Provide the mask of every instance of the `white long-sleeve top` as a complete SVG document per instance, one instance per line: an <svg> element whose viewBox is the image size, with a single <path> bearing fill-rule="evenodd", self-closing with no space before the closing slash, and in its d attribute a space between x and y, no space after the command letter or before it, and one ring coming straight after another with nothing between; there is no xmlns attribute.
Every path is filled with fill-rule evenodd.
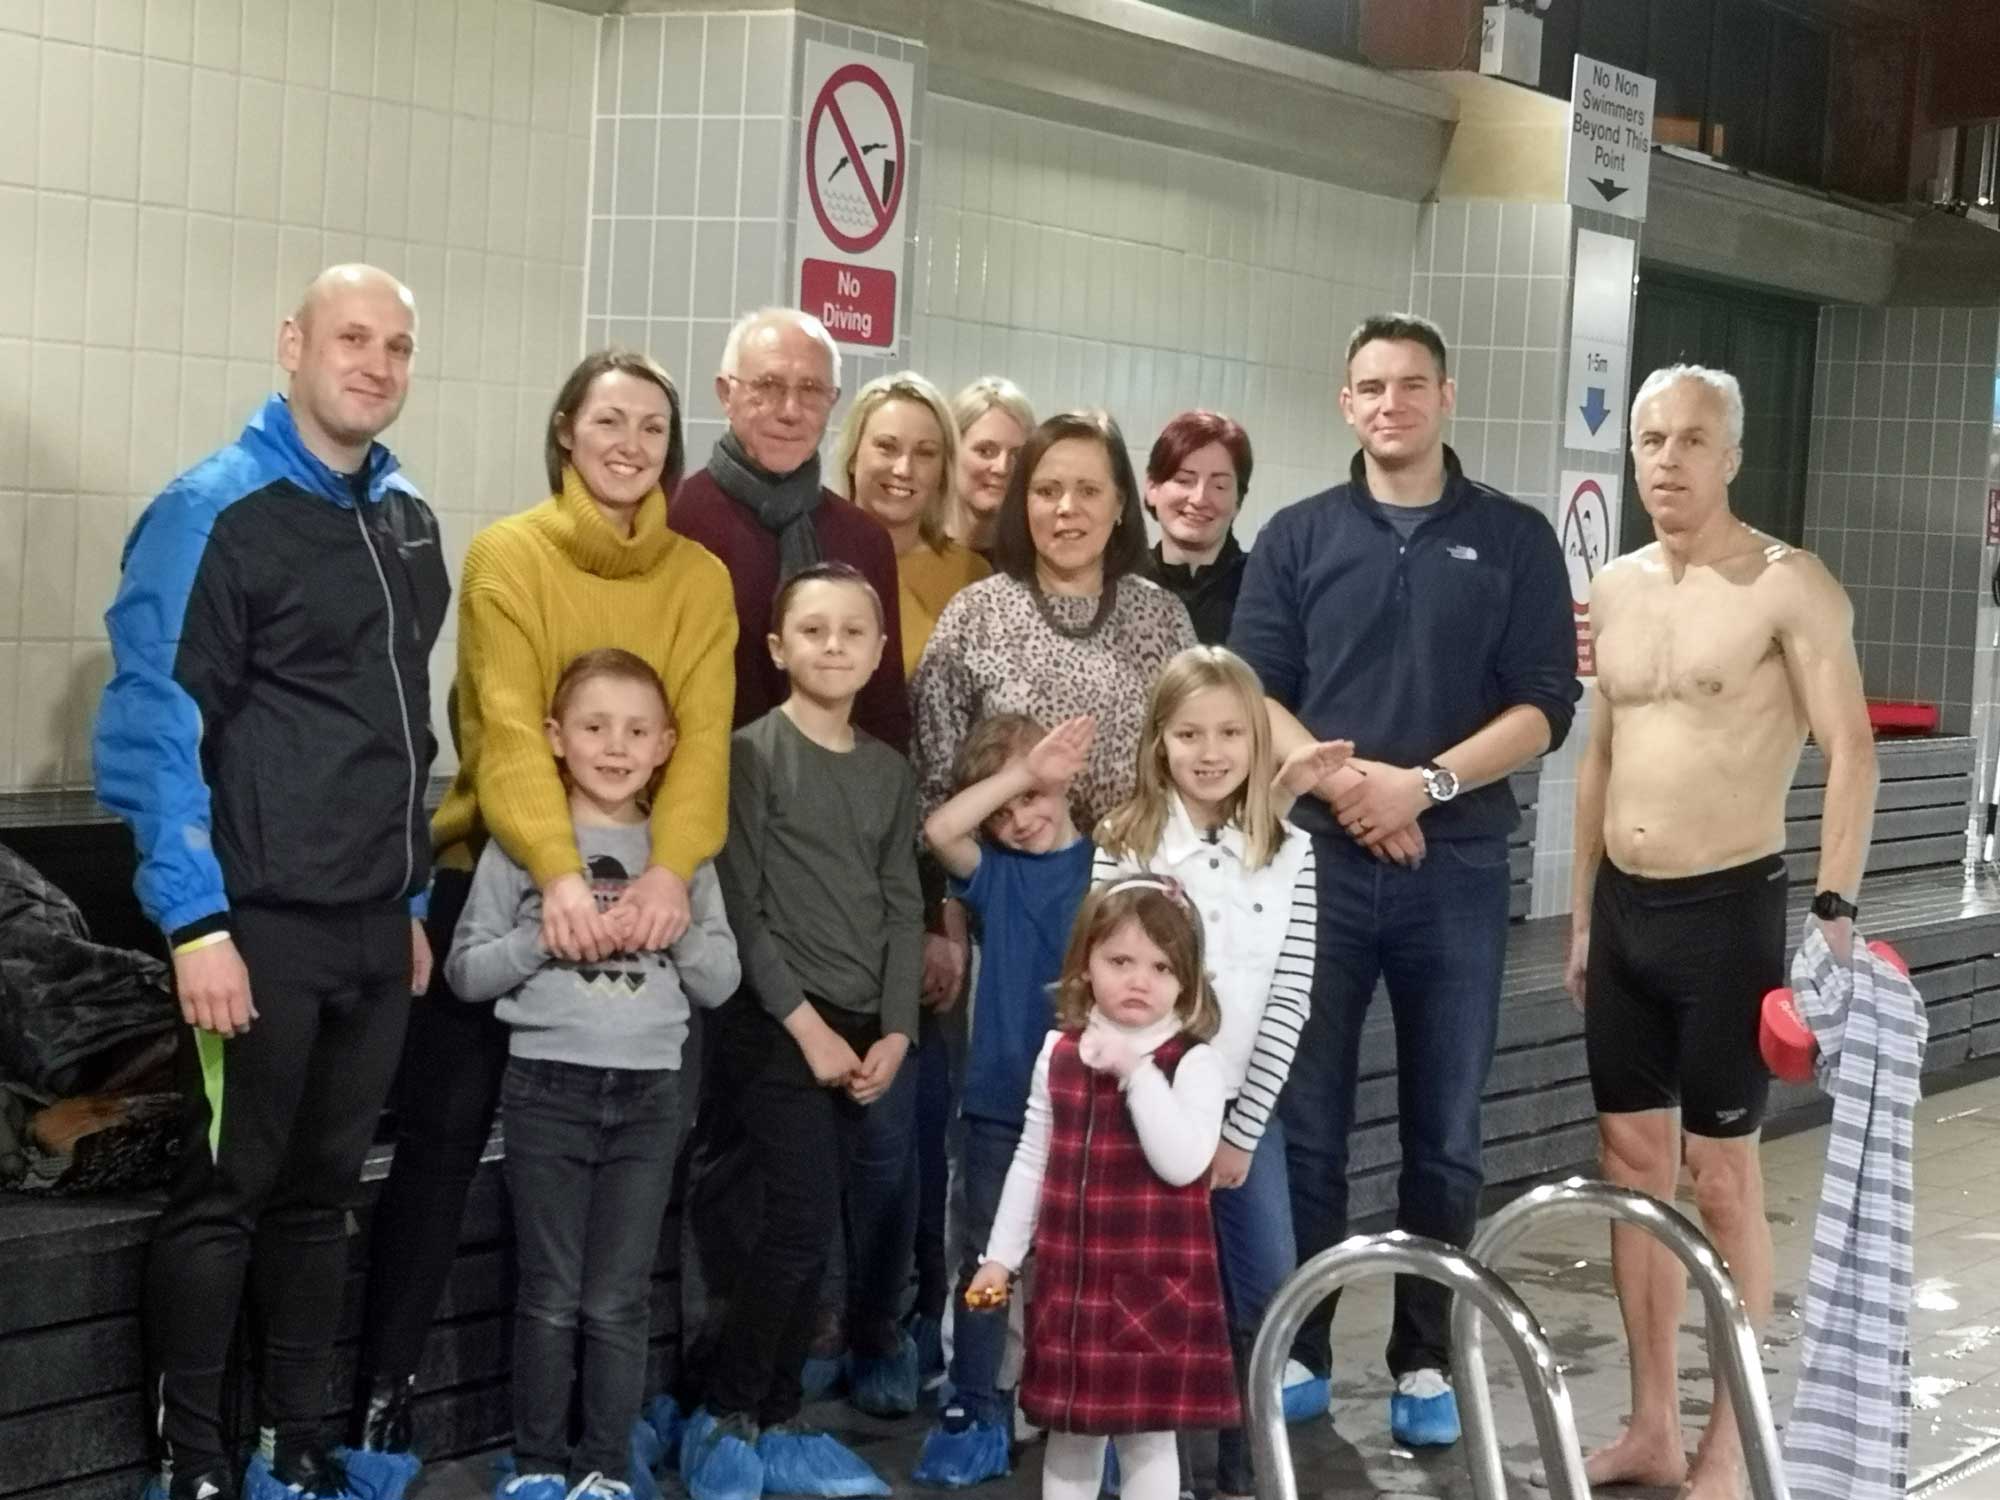
<svg viewBox="0 0 2000 1500"><path fill-rule="evenodd" d="M1174 1015L1144 1028L1123 1028L1093 1011L1083 1037L1087 1045L1097 1032L1110 1043L1130 1046L1145 1059L1122 1084L1123 1096L1149 1167L1171 1186L1185 1186L1209 1170L1219 1143L1227 1092L1221 1060L1213 1047L1197 1043L1182 1054L1171 1083L1151 1060L1152 1052L1183 1029ZM1035 1064L1023 1130L1004 1185L984 1258L1018 1273L1032 1246L1053 1129L1048 1077L1052 1052L1063 1033L1051 1031Z"/></svg>
<svg viewBox="0 0 2000 1500"><path fill-rule="evenodd" d="M1195 827L1178 795L1170 792L1170 812L1153 858L1140 861L1096 851L1092 882L1146 872L1175 878L1203 919L1204 955L1223 1018L1213 1045L1222 1063L1230 1103L1221 1138L1247 1153L1256 1151L1284 1086L1309 1012L1317 946L1317 872L1310 837L1289 822L1283 823L1284 841L1269 862L1257 870L1247 866L1242 832L1233 822L1209 834Z"/></svg>

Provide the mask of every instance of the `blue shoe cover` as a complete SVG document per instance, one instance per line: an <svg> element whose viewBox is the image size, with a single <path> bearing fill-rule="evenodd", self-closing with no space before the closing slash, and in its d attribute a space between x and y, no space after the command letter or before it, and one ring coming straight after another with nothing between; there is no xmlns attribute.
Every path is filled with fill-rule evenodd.
<svg viewBox="0 0 2000 1500"><path fill-rule="evenodd" d="M1308 1367L1296 1360L1287 1362L1282 1391L1282 1415L1287 1425L1309 1421L1328 1414L1331 1394L1329 1377L1315 1375Z"/></svg>
<svg viewBox="0 0 2000 1500"><path fill-rule="evenodd" d="M1394 1441L1409 1447L1443 1447L1457 1443L1461 1434L1460 1420L1454 1392L1438 1379L1441 1390L1434 1394L1414 1394L1399 1390L1390 1397L1390 1425Z"/></svg>
<svg viewBox="0 0 2000 1500"><path fill-rule="evenodd" d="M421 1469L421 1462L415 1454L407 1452L394 1453L359 1450L342 1447L335 1450L335 1454L344 1464L348 1478L348 1492L358 1500L400 1500Z"/></svg>
<svg viewBox="0 0 2000 1500"><path fill-rule="evenodd" d="M656 1476L664 1464L667 1450L652 1424L642 1416L635 1419L629 1437L629 1473L625 1476L633 1500L659 1500L660 1491Z"/></svg>
<svg viewBox="0 0 2000 1500"><path fill-rule="evenodd" d="M158 1472L150 1474L142 1488L139 1500L168 1500L167 1487Z"/></svg>
<svg viewBox="0 0 2000 1500"><path fill-rule="evenodd" d="M961 1408L946 1411L943 1420L928 1433L912 1476L916 1483L934 1487L965 1488L1010 1474L1010 1436L1006 1424L975 1421Z"/></svg>
<svg viewBox="0 0 2000 1500"><path fill-rule="evenodd" d="M660 1395L648 1402L643 1410L643 1418L652 1426L661 1447L660 1467L677 1461L680 1441L687 1419L672 1396Z"/></svg>
<svg viewBox="0 0 2000 1500"><path fill-rule="evenodd" d="M510 1450L503 1458L496 1458L494 1466L496 1476L492 1500L566 1500L570 1488L564 1475L549 1473L522 1475L516 1473L512 1454Z"/></svg>
<svg viewBox="0 0 2000 1500"><path fill-rule="evenodd" d="M733 1416L723 1423L703 1407L688 1419L683 1432L680 1454L680 1474L692 1500L759 1500L765 1489L764 1463L747 1436L751 1429L746 1419Z"/></svg>
<svg viewBox="0 0 2000 1500"><path fill-rule="evenodd" d="M819 1497L887 1497L893 1491L868 1464L830 1434L789 1424L763 1431L755 1448L763 1464L763 1486L765 1494Z"/></svg>
<svg viewBox="0 0 2000 1500"><path fill-rule="evenodd" d="M920 1395L918 1349L910 1333L900 1331L896 1351L886 1356L850 1355L849 1401L857 1410L879 1418L901 1418L917 1410Z"/></svg>
<svg viewBox="0 0 2000 1500"><path fill-rule="evenodd" d="M1104 1468L1101 1483L1101 1494L1116 1499L1121 1493L1122 1481L1115 1442L1107 1442L1105 1448Z"/></svg>
<svg viewBox="0 0 2000 1500"><path fill-rule="evenodd" d="M808 1357L804 1363L801 1374L802 1401L809 1403L826 1399L836 1394L845 1383L848 1375L849 1356L843 1354L830 1358Z"/></svg>

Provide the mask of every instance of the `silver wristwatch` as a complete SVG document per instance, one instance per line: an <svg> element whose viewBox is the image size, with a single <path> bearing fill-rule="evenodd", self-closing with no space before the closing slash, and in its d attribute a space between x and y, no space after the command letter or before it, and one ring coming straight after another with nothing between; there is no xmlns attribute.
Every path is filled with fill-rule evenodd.
<svg viewBox="0 0 2000 1500"><path fill-rule="evenodd" d="M1460 790L1459 779L1455 772L1434 763L1428 763L1418 768L1428 796L1434 804L1443 804L1453 799Z"/></svg>

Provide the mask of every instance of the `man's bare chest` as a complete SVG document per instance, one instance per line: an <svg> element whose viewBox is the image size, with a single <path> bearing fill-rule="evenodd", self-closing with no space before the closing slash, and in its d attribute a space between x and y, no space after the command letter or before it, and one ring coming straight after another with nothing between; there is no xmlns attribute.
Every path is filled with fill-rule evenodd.
<svg viewBox="0 0 2000 1500"><path fill-rule="evenodd" d="M1682 703L1696 707L1729 705L1748 695L1766 693L1782 683L1782 656L1771 620L1741 588L1676 586L1663 583L1633 591L1602 619L1596 639L1600 688L1614 705Z"/></svg>

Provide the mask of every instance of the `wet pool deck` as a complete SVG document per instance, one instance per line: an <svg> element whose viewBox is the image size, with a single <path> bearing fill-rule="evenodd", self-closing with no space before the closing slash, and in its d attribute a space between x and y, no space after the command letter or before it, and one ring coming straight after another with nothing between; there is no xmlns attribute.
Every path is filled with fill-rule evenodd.
<svg viewBox="0 0 2000 1500"><path fill-rule="evenodd" d="M2000 1445L2000 1077L1940 1093L1920 1105L1916 1127L1917 1291L1913 1325L1915 1400L1911 1461L1913 1486ZM1390 1443L1386 1429L1386 1385L1379 1362L1388 1323L1390 1284L1385 1278L1346 1291L1335 1328L1339 1354L1333 1420L1292 1428L1302 1500L1373 1496L1468 1500L1472 1492L1457 1449L1417 1456ZM1557 1220L1499 1268L1540 1316L1566 1369L1586 1447L1614 1437L1627 1409L1625 1360L1602 1223ZM1765 1344L1767 1377L1780 1421L1790 1405L1802 1334L1798 1302L1807 1268L1826 1132L1819 1127L1765 1145L1768 1208L1777 1250L1777 1309ZM907 1479L923 1430L921 1423L878 1424L839 1405L826 1405L808 1414L850 1440L902 1494L919 1492ZM1497 1341L1487 1340L1512 1491L1524 1494L1537 1457L1518 1379ZM1681 1334L1682 1405L1691 1445L1708 1410L1709 1390L1698 1303L1692 1294ZM422 1485L418 1500L469 1500L491 1492L490 1458L435 1466ZM1012 1478L980 1489L989 1500L1028 1500L1039 1492L1039 1448L1023 1449ZM1991 1469L1947 1488L1950 1500L2000 1495L2000 1469ZM1643 1497L1670 1493L1631 1488L1610 1492Z"/></svg>

